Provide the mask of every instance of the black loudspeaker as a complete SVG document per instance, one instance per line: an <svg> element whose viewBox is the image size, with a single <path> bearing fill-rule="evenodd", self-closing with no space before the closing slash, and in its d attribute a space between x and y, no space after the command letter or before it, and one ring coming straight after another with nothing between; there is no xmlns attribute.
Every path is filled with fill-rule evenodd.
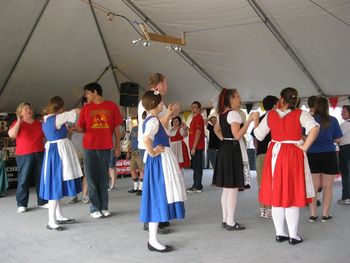
<svg viewBox="0 0 350 263"><path fill-rule="evenodd" d="M121 84L120 97L120 106L129 107L135 107L138 105L139 95L139 84L130 82L125 82Z"/></svg>

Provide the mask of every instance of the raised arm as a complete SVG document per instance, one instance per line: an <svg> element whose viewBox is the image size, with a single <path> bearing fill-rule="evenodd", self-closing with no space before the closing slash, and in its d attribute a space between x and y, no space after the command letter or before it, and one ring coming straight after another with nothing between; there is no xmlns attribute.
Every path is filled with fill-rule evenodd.
<svg viewBox="0 0 350 263"><path fill-rule="evenodd" d="M17 136L22 122L23 122L22 118L18 117L17 116L17 120L15 124L16 125L14 125L9 129L8 134L10 138L15 139Z"/></svg>

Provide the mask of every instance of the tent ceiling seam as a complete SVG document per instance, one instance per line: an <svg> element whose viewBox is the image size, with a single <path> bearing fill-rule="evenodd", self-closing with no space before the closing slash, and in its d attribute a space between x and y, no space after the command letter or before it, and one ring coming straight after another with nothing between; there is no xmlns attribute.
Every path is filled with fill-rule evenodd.
<svg viewBox="0 0 350 263"><path fill-rule="evenodd" d="M120 88L118 79L113 69L117 65L114 65L108 49L103 35L102 31L98 22L96 14L91 0L89 0L89 5L95 22L100 38L107 56L107 58L109 62L109 67L111 70L119 93L120 95Z"/></svg>
<svg viewBox="0 0 350 263"><path fill-rule="evenodd" d="M317 6L324 11L335 18L339 21L343 23L347 26L350 27L350 24L343 19L337 16L325 8L323 7L319 4L312 0L309 0L309 2L310 2Z"/></svg>
<svg viewBox="0 0 350 263"><path fill-rule="evenodd" d="M29 41L30 41L35 30L39 22L47 7L50 0L46 0L46 2L43 7L38 16L38 17L35 22L32 29L29 34L18 56L7 77L0 90L0 95L3 93L6 88L7 85L17 66L20 60L28 45Z"/></svg>
<svg viewBox="0 0 350 263"><path fill-rule="evenodd" d="M279 42L293 60L302 71L309 79L312 83L317 91L318 91L320 95L322 95L327 96L324 92L320 87L318 83L304 64L301 59L296 53L293 49L288 43L276 27L271 21L260 6L257 4L255 0L247 0L247 1L269 30Z"/></svg>
<svg viewBox="0 0 350 263"><path fill-rule="evenodd" d="M177 54L183 59L203 77L212 85L220 92L223 88L212 76L192 58L188 53L183 50L175 53ZM138 16L149 26L156 32L160 33L161 34L166 35L165 31L163 30L149 17L139 8L130 0L123 0L124 3Z"/></svg>

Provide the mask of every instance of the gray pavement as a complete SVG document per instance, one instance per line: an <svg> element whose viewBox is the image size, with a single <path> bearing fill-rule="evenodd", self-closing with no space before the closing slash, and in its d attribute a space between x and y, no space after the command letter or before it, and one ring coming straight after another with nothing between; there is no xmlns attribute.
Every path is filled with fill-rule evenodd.
<svg viewBox="0 0 350 263"><path fill-rule="evenodd" d="M62 200L64 216L77 219L77 224L67 225L67 230L60 233L46 230L47 218L47 210L35 206L36 199L32 188L28 212L21 214L16 213L15 190L9 190L4 198L0 198L0 263L59 262L207 262L294 262L316 262L320 263L337 262L350 262L350 206L336 204L336 200L340 197L341 183L338 179L334 184L334 199L331 212L334 217L332 222L323 223L319 221L315 223L308 223L308 208L301 209L299 233L306 241L293 247L287 243L276 243L274 239L274 228L271 220L258 218L257 188L255 177L251 189L240 193L236 213L236 220L248 228L244 231L227 231L221 228L221 215L220 200L221 190L210 185L212 170L205 170L203 181L205 187L203 193L189 194L186 204L186 219L179 221L171 221L171 234L160 236L161 242L174 246L175 251L163 254L148 251L146 247L148 233L142 230L142 225L138 219L138 213L140 197L126 192L132 185L130 178L118 179L118 186L116 191L110 192L110 210L114 216L104 219L92 219L89 215L88 205L79 202L74 204L65 204L66 199ZM185 181L187 186L191 185L192 179L191 170L186 170L185 175Z"/></svg>

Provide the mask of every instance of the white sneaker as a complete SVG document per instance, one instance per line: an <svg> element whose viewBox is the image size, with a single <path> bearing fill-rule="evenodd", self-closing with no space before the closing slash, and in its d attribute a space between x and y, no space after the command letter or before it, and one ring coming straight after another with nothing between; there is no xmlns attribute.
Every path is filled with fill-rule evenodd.
<svg viewBox="0 0 350 263"><path fill-rule="evenodd" d="M89 196L83 196L82 198L82 202L85 204L89 203L90 201L88 197Z"/></svg>
<svg viewBox="0 0 350 263"><path fill-rule="evenodd" d="M114 186L112 186L108 188L108 191L111 191L116 190L116 187Z"/></svg>
<svg viewBox="0 0 350 263"><path fill-rule="evenodd" d="M107 210L103 210L101 211L103 215L103 217L110 217L111 215L111 213Z"/></svg>
<svg viewBox="0 0 350 263"><path fill-rule="evenodd" d="M21 213L26 212L27 208L22 206L21 206L19 207L18 208L18 213Z"/></svg>
<svg viewBox="0 0 350 263"><path fill-rule="evenodd" d="M100 211L96 211L92 213L90 213L90 216L95 219L99 219L104 217L103 216L101 212Z"/></svg>
<svg viewBox="0 0 350 263"><path fill-rule="evenodd" d="M336 202L339 204L341 204L350 205L350 199L340 199Z"/></svg>
<svg viewBox="0 0 350 263"><path fill-rule="evenodd" d="M47 203L44 205L40 205L37 207L42 208L48 209L49 208L49 204Z"/></svg>

